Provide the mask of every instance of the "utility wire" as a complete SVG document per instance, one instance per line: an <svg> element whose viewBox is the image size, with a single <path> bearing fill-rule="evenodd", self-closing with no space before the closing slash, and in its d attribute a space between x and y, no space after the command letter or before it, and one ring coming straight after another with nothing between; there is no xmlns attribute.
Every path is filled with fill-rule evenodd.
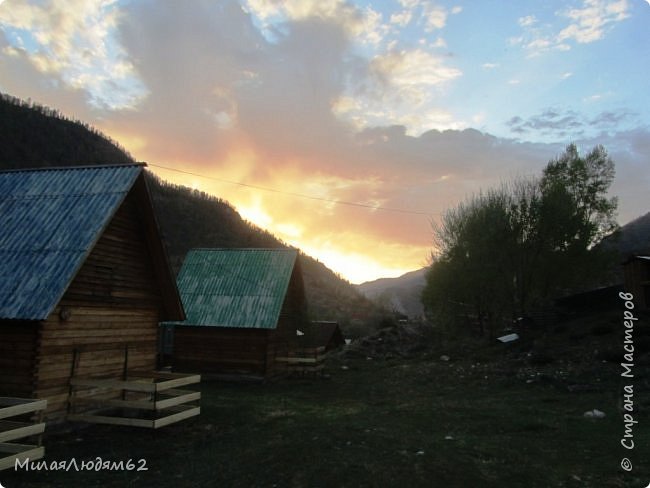
<svg viewBox="0 0 650 488"><path fill-rule="evenodd" d="M428 216L441 215L436 213L427 212L389 207L377 206L356 202L337 200L281 190L249 184L241 182L223 179L179 169L150 163L147 163L148 166L207 179L213 180L218 182L241 186L258 190L287 195L305 199L320 201L340 205L344 205L399 213Z"/></svg>

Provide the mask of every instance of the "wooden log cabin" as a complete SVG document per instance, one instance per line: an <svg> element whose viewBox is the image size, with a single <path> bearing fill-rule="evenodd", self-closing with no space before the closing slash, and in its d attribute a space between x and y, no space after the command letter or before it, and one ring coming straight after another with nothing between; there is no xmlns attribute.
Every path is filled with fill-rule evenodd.
<svg viewBox="0 0 650 488"><path fill-rule="evenodd" d="M129 371L156 369L157 333L160 320L182 320L185 316L155 219L141 164L115 166L83 167L0 172L0 396L10 396L47 399L46 419L50 422L64 420L68 407L71 378L126 377Z"/></svg>
<svg viewBox="0 0 650 488"><path fill-rule="evenodd" d="M173 346L166 348L171 351L172 365L175 371L217 375L244 375L252 377L268 377L285 373L287 365L275 358L285 357L298 328L306 323L306 304L304 286L297 251L288 249L196 249L189 252L178 275L177 282L187 318L184 322L161 324L165 327L173 327Z"/></svg>

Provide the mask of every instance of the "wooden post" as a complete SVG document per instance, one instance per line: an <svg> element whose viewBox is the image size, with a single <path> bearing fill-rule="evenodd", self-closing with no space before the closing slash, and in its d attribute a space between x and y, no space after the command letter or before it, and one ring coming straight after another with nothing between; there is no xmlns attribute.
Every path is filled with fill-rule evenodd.
<svg viewBox="0 0 650 488"><path fill-rule="evenodd" d="M128 377L128 344L124 346L124 362L122 379L123 381L127 381ZM122 400L126 400L126 390L122 389Z"/></svg>
<svg viewBox="0 0 650 488"><path fill-rule="evenodd" d="M43 423L44 417L44 409L42 409L38 411L37 419L37 423L39 424ZM38 435L37 439L37 443L38 447L42 447L42 442L43 434L42 432Z"/></svg>
<svg viewBox="0 0 650 488"><path fill-rule="evenodd" d="M74 347L73 352L72 362L71 366L69 379L72 380L74 377L78 366L79 358L79 350ZM67 409L67 414L71 413L73 409L73 401L75 392L75 388L70 380L69 385L69 391Z"/></svg>

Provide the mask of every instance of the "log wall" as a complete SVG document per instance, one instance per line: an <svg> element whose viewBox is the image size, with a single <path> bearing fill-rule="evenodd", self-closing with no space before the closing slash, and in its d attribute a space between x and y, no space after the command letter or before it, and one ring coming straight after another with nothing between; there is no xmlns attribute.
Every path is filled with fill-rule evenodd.
<svg viewBox="0 0 650 488"><path fill-rule="evenodd" d="M0 396L7 396L27 398L31 398L33 394L36 346L38 327L38 322L16 321L0 321Z"/></svg>
<svg viewBox="0 0 650 488"><path fill-rule="evenodd" d="M174 332L174 347L172 364L175 371L184 373L245 374L262 376L266 374L267 330L196 326L176 326Z"/></svg>
<svg viewBox="0 0 650 488"><path fill-rule="evenodd" d="M46 415L48 421L63 420L67 411L70 378L72 374L78 377L121 377L126 363L129 370L145 369L154 371L156 364L157 330L160 314L160 287L156 280L135 198L131 192L125 200L95 246L53 313L39 326L36 365L36 376L34 396L48 400Z"/></svg>

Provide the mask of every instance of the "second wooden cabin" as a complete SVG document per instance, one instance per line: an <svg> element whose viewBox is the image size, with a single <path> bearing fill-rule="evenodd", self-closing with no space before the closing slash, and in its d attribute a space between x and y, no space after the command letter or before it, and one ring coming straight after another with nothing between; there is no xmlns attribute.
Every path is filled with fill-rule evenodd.
<svg viewBox="0 0 650 488"><path fill-rule="evenodd" d="M186 321L163 324L163 328L173 327L173 346L166 342L163 346L171 355L174 371L266 377L286 372L286 363L276 359L286 357L297 330L306 323L306 303L303 280L297 251L289 249L196 249L189 252L176 280L187 316ZM172 334L162 334L170 339Z"/></svg>

